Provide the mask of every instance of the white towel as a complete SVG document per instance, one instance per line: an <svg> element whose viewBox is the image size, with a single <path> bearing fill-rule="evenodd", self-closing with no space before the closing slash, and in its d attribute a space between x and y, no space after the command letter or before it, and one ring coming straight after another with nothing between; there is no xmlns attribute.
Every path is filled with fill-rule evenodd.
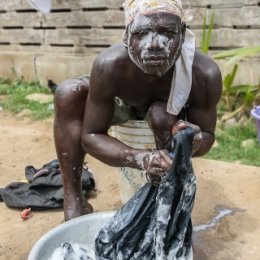
<svg viewBox="0 0 260 260"><path fill-rule="evenodd" d="M182 46L181 54L175 64L175 68L173 73L173 77L171 85L171 89L170 94L167 105L167 112L174 115L178 115L183 107L184 107L187 101L190 94L192 82L192 67L194 58L195 50L195 37L192 31L186 28L185 36L185 40Z"/></svg>

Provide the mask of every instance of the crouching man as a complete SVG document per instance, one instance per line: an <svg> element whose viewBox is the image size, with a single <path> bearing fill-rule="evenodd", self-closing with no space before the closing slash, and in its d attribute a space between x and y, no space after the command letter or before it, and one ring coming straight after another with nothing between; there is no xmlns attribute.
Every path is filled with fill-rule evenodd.
<svg viewBox="0 0 260 260"><path fill-rule="evenodd" d="M216 122L216 107L221 95L222 83L221 74L218 67L213 60L195 49L195 39L193 33L187 29L185 23L189 18L188 12L183 11L181 0L126 0L124 5L125 11L126 30L123 42L112 46L98 55L95 61L89 78L83 77L66 81L58 87L55 96L55 106L56 110L54 131L56 148L64 182L64 205L65 221L93 211L92 207L83 197L81 193L81 175L84 158L87 152L104 163L117 167L131 167L145 171L152 181L169 169L172 161L166 149L172 134L190 125L196 130L196 134L193 146L193 156L202 156L209 151L215 140L214 133ZM143 119L147 120L154 134L157 150L152 152L147 150L131 148L107 134L111 125L130 119Z"/></svg>

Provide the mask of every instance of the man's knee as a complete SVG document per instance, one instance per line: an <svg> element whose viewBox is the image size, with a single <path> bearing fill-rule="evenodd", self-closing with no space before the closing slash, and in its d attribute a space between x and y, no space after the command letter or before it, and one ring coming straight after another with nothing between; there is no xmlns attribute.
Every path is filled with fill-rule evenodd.
<svg viewBox="0 0 260 260"><path fill-rule="evenodd" d="M89 85L88 81L84 81L80 79L68 79L61 83L57 88L55 92L55 95L54 100L56 109L66 109L66 107L72 107L81 103L79 102L85 102L89 89Z"/></svg>
<svg viewBox="0 0 260 260"><path fill-rule="evenodd" d="M174 124L177 120L175 117L167 112L167 103L165 102L154 102L150 107L147 114L147 119L150 126L153 129L160 131L170 130Z"/></svg>
<svg viewBox="0 0 260 260"><path fill-rule="evenodd" d="M168 117L166 110L166 103L162 102L154 102L149 108L147 114L147 119L151 127L152 126L159 126L165 124L165 117Z"/></svg>

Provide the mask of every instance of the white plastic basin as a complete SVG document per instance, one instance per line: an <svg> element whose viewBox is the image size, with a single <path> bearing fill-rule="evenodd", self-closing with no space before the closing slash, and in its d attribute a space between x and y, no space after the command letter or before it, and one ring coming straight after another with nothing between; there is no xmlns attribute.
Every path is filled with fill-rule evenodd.
<svg viewBox="0 0 260 260"><path fill-rule="evenodd" d="M77 218L64 223L56 227L44 235L38 240L29 253L28 260L48 260L51 256L54 250L61 245L61 243L67 242L72 243L86 244L90 245L94 243L94 239L101 228L112 216L115 212L102 212L98 213L95 213L83 216Z"/></svg>

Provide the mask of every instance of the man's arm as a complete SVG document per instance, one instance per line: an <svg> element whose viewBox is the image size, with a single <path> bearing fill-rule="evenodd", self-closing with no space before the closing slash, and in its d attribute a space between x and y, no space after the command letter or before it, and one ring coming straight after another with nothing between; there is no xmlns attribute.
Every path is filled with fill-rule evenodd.
<svg viewBox="0 0 260 260"><path fill-rule="evenodd" d="M188 109L187 117L188 121L200 127L202 136L201 143L197 151L192 156L201 156L207 153L211 148L214 143L215 139L215 133L214 135L217 119L217 105L220 99L222 90L222 79L221 74L217 65L213 64L212 63L212 67L208 69L205 80L204 84L205 84L203 89L205 93L196 93L201 97L201 101L192 103ZM195 137L195 143L196 141L196 135ZM196 98L198 100L200 99Z"/></svg>
<svg viewBox="0 0 260 260"><path fill-rule="evenodd" d="M82 145L85 151L101 161L112 166L121 166L125 165L133 167L135 165L129 165L132 157L137 151L128 147L121 142L107 134L109 128L114 114L114 99L116 95L116 83L111 74L110 78L107 76L111 66L106 60L98 59L94 63L90 78L90 90L87 101L84 116L84 121L82 135Z"/></svg>
<svg viewBox="0 0 260 260"><path fill-rule="evenodd" d="M98 62L93 67L91 75L90 86L90 90L87 101L84 116L84 121L82 133L82 145L85 151L101 161L111 166L121 167L124 166L144 170L149 175L151 179L155 176L155 178L169 169L172 163L167 151L157 151L153 152L142 149L134 149L124 144L120 141L108 135L107 132L110 126L114 112L114 99L116 95L117 81L112 74L108 77L105 71L105 68L113 69L111 65ZM121 88L123 86L119 83Z"/></svg>

